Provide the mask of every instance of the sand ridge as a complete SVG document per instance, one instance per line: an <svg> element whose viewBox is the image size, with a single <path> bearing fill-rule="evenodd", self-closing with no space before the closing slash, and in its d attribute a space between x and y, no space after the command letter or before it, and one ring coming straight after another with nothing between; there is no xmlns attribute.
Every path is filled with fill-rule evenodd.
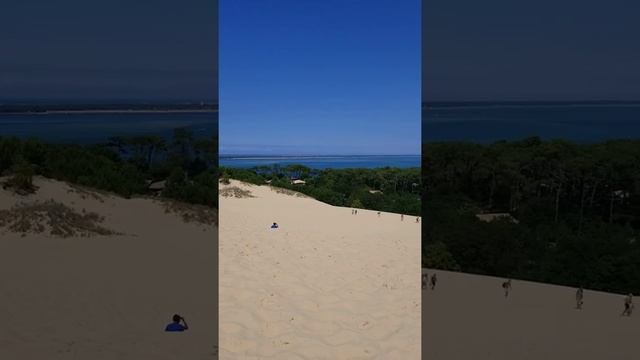
<svg viewBox="0 0 640 360"><path fill-rule="evenodd" d="M423 359L438 360L451 360L476 359L480 360L525 359L566 360L571 359L594 360L598 359L629 360L637 358L640 348L637 341L637 335L640 328L640 312L628 317L621 317L624 295L585 290L583 310L577 310L575 299L576 289L567 287L523 281L512 280L512 290L506 299L501 284L505 279L492 277L425 269L429 275L437 273L438 282L435 290L423 290L423 321L426 326L423 330Z"/></svg>
<svg viewBox="0 0 640 360"><path fill-rule="evenodd" d="M144 198L123 199L117 196L89 190L74 191L75 187L65 183L38 177L35 181L40 190L35 194L22 197L0 188L0 210L7 210L18 204L29 204L53 200L78 211L94 212L104 219L102 226L120 233L115 235L57 237L46 232L20 234L0 227L0 315L4 319L0 330L0 358L18 360L43 359L215 359L217 331L216 320L217 280L215 274L217 243L217 229L213 226L185 222L179 214L168 212L160 202ZM163 331L175 311L187 317L191 329L183 334L168 334Z"/></svg>
<svg viewBox="0 0 640 360"><path fill-rule="evenodd" d="M383 213L379 218L376 211L359 210L359 215L351 215L351 209L331 206L310 198L284 194L268 186L258 186L233 181L228 185L221 185L221 191L226 187L237 187L250 192L252 197L220 197L220 354L223 359L417 359L420 355L420 225L410 216L401 221L398 214ZM276 231L269 228L274 221L280 226Z"/></svg>

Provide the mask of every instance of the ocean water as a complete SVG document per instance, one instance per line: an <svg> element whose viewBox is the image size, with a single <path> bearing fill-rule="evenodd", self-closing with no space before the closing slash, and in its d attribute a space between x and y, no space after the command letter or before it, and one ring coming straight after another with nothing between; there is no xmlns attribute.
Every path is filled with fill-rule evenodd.
<svg viewBox="0 0 640 360"><path fill-rule="evenodd" d="M445 141L468 141L486 143L501 140L511 140L534 136L538 136L544 139L565 139L581 143L590 143L613 139L640 138L640 103L435 103L427 104L422 116L422 134L423 142Z"/></svg>
<svg viewBox="0 0 640 360"><path fill-rule="evenodd" d="M73 143L88 144L102 142L113 136L125 136L152 135L170 138L175 128L185 127L193 131L195 137L210 137L218 132L218 112L204 113L189 112L181 113L157 113L79 113L65 114L61 113L45 114L0 114L0 136L15 136L23 138L37 138L50 142Z"/></svg>
<svg viewBox="0 0 640 360"><path fill-rule="evenodd" d="M277 165L284 166L294 164L303 165L311 168L320 169L324 169L331 168L335 169L354 168L366 168L395 167L402 168L421 167L421 159L420 155L358 156L270 156L241 156L221 155L219 161L219 166L242 168L250 168L258 166L266 166Z"/></svg>

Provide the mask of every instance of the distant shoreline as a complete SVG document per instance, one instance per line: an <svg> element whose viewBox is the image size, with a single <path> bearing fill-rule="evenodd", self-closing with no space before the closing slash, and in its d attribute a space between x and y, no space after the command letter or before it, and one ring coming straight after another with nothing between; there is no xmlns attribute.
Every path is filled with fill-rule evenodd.
<svg viewBox="0 0 640 360"><path fill-rule="evenodd" d="M38 115L61 114L116 114L123 113L121 114L140 113L217 113L218 109L186 109L150 110L124 109L120 110L112 109L101 109L99 110L57 110L35 111L5 111L7 112L0 111L0 114L15 115Z"/></svg>
<svg viewBox="0 0 640 360"><path fill-rule="evenodd" d="M375 155L311 156L231 156L223 154L219 156L219 167L250 169L263 167L282 166L292 166L296 165L318 170L329 169L368 169L391 168L400 168L405 169L421 167L421 155Z"/></svg>
<svg viewBox="0 0 640 360"><path fill-rule="evenodd" d="M147 104L139 103L123 103L101 104L95 104L0 104L0 114L24 114L29 115L46 114L72 114L129 113L218 113L218 105L211 103L151 103Z"/></svg>
<svg viewBox="0 0 640 360"><path fill-rule="evenodd" d="M603 100L599 101L422 101L422 109L454 109L477 108L529 108L533 107L540 108L585 107L640 107L640 101L612 101Z"/></svg>
<svg viewBox="0 0 640 360"><path fill-rule="evenodd" d="M248 160L257 160L264 159L268 160L273 159L332 159L355 158L363 158L386 157L420 157L421 154L390 155L244 155L224 154L220 154L219 158L229 159Z"/></svg>

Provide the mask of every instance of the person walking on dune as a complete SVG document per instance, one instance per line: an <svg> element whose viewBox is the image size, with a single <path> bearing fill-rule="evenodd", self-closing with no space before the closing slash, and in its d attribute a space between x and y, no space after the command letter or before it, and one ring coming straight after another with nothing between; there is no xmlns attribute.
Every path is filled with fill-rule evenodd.
<svg viewBox="0 0 640 360"><path fill-rule="evenodd" d="M428 275L427 273L423 273L422 276L422 288L423 290L427 288L428 286Z"/></svg>
<svg viewBox="0 0 640 360"><path fill-rule="evenodd" d="M402 213L401 215L401 221L405 220L404 219L404 215Z"/></svg>
<svg viewBox="0 0 640 360"><path fill-rule="evenodd" d="M507 280L508 281L503 282L502 286L504 290L505 298L507 298L508 297L511 290L511 279Z"/></svg>
<svg viewBox="0 0 640 360"><path fill-rule="evenodd" d="M630 293L629 295L625 297L625 300L624 304L625 308L622 314L620 315L625 316L631 316L634 306L633 301L633 294Z"/></svg>
<svg viewBox="0 0 640 360"><path fill-rule="evenodd" d="M431 290L435 290L435 289L437 282L437 278L435 272L431 277L430 281L431 289Z"/></svg>
<svg viewBox="0 0 640 360"><path fill-rule="evenodd" d="M584 294L583 293L583 287L581 286L577 289L576 294L576 309L581 310L582 308L583 302L583 298Z"/></svg>

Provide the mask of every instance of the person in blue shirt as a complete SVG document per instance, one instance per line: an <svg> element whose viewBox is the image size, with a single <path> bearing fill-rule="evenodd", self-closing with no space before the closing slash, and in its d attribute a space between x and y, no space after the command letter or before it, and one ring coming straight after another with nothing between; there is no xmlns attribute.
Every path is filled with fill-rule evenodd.
<svg viewBox="0 0 640 360"><path fill-rule="evenodd" d="M173 315L173 322L167 325L165 329L165 331L170 332L181 332L186 330L189 328L184 318L177 314Z"/></svg>

